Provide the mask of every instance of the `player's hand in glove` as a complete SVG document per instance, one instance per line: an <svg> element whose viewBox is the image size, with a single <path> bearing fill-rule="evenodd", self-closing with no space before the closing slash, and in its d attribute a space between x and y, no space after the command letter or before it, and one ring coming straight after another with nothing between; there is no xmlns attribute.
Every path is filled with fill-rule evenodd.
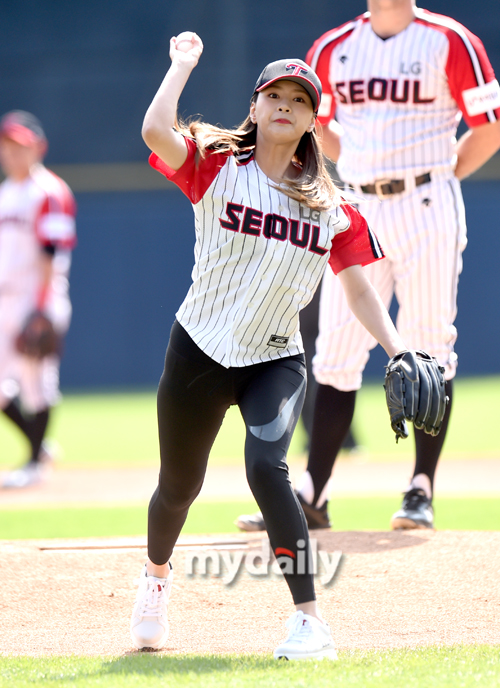
<svg viewBox="0 0 500 688"><path fill-rule="evenodd" d="M57 334L51 321L45 314L37 310L30 314L26 321L22 330L16 338L16 348L18 352L24 355L35 358L40 359L52 354L59 354L61 349L61 337Z"/></svg>
<svg viewBox="0 0 500 688"><path fill-rule="evenodd" d="M439 365L436 359L423 351L402 351L391 358L387 366L384 384L392 428L396 435L396 439L409 437L406 420L414 423L415 428L422 429L427 433L435 436L439 433L443 420L448 399L445 393L444 368Z"/></svg>

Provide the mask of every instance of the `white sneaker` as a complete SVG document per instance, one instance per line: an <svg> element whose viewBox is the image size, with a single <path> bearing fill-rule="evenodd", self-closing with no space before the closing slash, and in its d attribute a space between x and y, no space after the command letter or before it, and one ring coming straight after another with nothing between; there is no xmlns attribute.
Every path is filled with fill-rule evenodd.
<svg viewBox="0 0 500 688"><path fill-rule="evenodd" d="M173 571L170 564L170 572L167 578L159 578L147 575L145 565L138 582L139 587L133 611L130 629L133 644L138 649L146 649L159 650L164 646L168 638L169 628L167 615L168 607L168 602L173 580Z"/></svg>
<svg viewBox="0 0 500 688"><path fill-rule="evenodd" d="M256 512L258 513L240 515L233 523L241 530L247 532L265 531L266 529L264 519L261 512Z"/></svg>
<svg viewBox="0 0 500 688"><path fill-rule="evenodd" d="M334 645L329 625L320 621L315 617L297 610L288 620L286 625L289 630L288 638L274 651L274 659L298 660L313 659L321 660L325 658L335 661L338 657Z"/></svg>
<svg viewBox="0 0 500 688"><path fill-rule="evenodd" d="M24 488L40 484L44 479L44 471L41 465L37 462L29 462L26 465L7 474L2 484L3 488Z"/></svg>
<svg viewBox="0 0 500 688"><path fill-rule="evenodd" d="M37 485L43 482L50 476L54 464L60 453L59 447L55 442L44 440L39 451L37 462L30 461L20 468L12 471L7 474L2 484L2 488L23 488Z"/></svg>

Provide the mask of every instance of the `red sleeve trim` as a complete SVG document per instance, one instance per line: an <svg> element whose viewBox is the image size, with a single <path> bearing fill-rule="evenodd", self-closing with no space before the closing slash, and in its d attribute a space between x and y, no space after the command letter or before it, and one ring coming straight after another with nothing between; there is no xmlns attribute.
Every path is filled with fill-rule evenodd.
<svg viewBox="0 0 500 688"><path fill-rule="evenodd" d="M77 243L75 228L76 204L73 194L67 185L57 175L46 169L51 179L50 190L46 191L46 195L38 210L35 222L35 229L38 240L42 246L54 245L55 247L72 250Z"/></svg>
<svg viewBox="0 0 500 688"><path fill-rule="evenodd" d="M368 21L368 13L327 32L317 39L306 55L306 63L310 65L315 71L322 84L322 98L320 108L318 114L318 121L323 125L327 125L334 116L336 109L336 103L330 80L330 70L331 54L334 49L351 35L359 21Z"/></svg>
<svg viewBox="0 0 500 688"><path fill-rule="evenodd" d="M495 86L495 74L481 40L458 22L448 17L432 13L425 10L420 10L420 16L414 21L428 26L444 34L449 42L449 51L445 69L451 94L461 111L468 126L473 127L500 119L500 111L498 90ZM491 103L491 108L477 114L477 102Z"/></svg>
<svg viewBox="0 0 500 688"><path fill-rule="evenodd" d="M374 233L369 227L365 218L352 206L345 202L341 206L350 221L350 226L347 230L336 235L333 240L330 252L329 264L335 274L337 274L348 267L355 265L367 265L386 257Z"/></svg>
<svg viewBox="0 0 500 688"><path fill-rule="evenodd" d="M222 168L226 163L230 154L222 154L215 151L207 151L204 160L197 159L197 146L194 140L185 137L188 154L186 160L179 170L173 170L162 160L155 153L151 153L149 160L150 165L179 187L182 192L195 204L200 201Z"/></svg>

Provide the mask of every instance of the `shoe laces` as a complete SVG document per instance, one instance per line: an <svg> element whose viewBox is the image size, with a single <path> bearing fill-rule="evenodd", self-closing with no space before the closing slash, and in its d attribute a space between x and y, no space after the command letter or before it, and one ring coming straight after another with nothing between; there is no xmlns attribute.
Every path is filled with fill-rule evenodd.
<svg viewBox="0 0 500 688"><path fill-rule="evenodd" d="M413 488L405 493L404 502L404 507L410 509L415 509L423 504L428 505L430 502L424 490L420 488Z"/></svg>
<svg viewBox="0 0 500 688"><path fill-rule="evenodd" d="M147 588L141 596L140 603L139 614L142 616L160 616L164 610L166 589L167 583L162 583L156 578L150 577L146 579Z"/></svg>
<svg viewBox="0 0 500 688"><path fill-rule="evenodd" d="M289 630L288 640L294 639L294 641L305 642L311 634L313 630L312 626L309 621L305 616L303 612L297 612L290 617L286 623L286 626Z"/></svg>

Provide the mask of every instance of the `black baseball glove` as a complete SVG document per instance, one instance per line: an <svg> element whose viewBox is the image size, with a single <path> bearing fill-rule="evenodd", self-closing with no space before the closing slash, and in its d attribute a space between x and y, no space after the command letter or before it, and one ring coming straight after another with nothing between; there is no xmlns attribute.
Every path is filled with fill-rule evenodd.
<svg viewBox="0 0 500 688"><path fill-rule="evenodd" d="M55 330L53 325L50 319L40 311L37 310L30 314L25 323L23 328L17 337L15 342L17 351L22 354L34 358L41 359L49 355L56 354L60 354L62 340Z"/></svg>
<svg viewBox="0 0 500 688"><path fill-rule="evenodd" d="M440 431L446 407L449 400L445 393L444 368L439 365L436 359L423 351L403 351L391 358L387 366L384 384L392 428L396 435L396 439L409 437L406 420L414 423L415 428L421 429L435 437Z"/></svg>

